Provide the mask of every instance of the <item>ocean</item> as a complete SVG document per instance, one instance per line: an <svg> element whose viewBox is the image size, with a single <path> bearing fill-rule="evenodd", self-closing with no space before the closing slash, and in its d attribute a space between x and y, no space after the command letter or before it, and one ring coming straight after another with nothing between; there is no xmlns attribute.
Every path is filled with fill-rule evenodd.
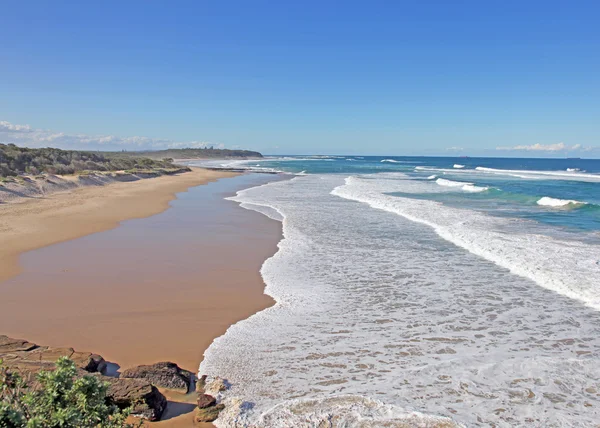
<svg viewBox="0 0 600 428"><path fill-rule="evenodd" d="M240 191L230 199L283 223L284 236L277 253L263 264L261 274L276 305L234 325L208 348L199 373L226 379L231 387L220 394L228 406L216 422L219 427L257 426L280 427L529 426L533 427L596 426L600 418L600 160L336 156L305 156L246 161L216 161L210 165L292 173L295 177Z"/></svg>

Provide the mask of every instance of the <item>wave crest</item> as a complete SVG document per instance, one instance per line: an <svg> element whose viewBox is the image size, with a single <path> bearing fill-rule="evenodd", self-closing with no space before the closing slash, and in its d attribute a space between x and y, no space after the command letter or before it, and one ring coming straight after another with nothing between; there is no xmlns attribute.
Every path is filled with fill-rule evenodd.
<svg viewBox="0 0 600 428"><path fill-rule="evenodd" d="M574 200L568 200L558 199L550 197L543 197L537 201L537 204L541 206L556 207L565 207L572 206L574 207L586 205L588 203Z"/></svg>

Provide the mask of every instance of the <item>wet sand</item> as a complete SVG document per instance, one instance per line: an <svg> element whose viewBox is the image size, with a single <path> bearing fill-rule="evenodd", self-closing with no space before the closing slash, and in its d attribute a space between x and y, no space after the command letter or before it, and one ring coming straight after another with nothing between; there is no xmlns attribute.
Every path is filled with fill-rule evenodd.
<svg viewBox="0 0 600 428"><path fill-rule="evenodd" d="M205 349L232 324L273 304L272 299L264 294L264 285L259 270L264 260L274 254L281 235L281 224L260 214L240 208L237 203L222 199L238 190L277 179L273 176L250 174L221 180L180 193L169 209L151 217L122 222L118 228L31 251L20 256L22 273L0 284L0 333L53 346L66 346L98 353L109 361L118 363L122 367L172 360L188 370L197 371ZM193 413L151 425L170 426L190 426ZM183 400L178 400L184 411Z"/></svg>
<svg viewBox="0 0 600 428"><path fill-rule="evenodd" d="M54 194L44 198L32 198L20 203L0 204L0 282L12 277L20 272L19 257L21 253L116 227L123 220L150 216L161 212L168 208L169 201L174 199L176 193L186 191L189 187L207 183L223 177L231 177L235 175L227 172L215 171L194 168L192 172L124 183L115 183L110 185L82 187L72 191Z"/></svg>

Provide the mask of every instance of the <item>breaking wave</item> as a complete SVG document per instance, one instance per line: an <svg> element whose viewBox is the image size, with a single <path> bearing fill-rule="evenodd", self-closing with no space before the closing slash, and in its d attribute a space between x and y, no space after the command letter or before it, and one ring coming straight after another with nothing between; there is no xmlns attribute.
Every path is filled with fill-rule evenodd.
<svg viewBox="0 0 600 428"><path fill-rule="evenodd" d="M573 170L561 171L522 170L507 170L483 167L478 166L474 169L484 173L506 175L527 179L543 179L568 180L590 182L600 182L600 174L585 173Z"/></svg>
<svg viewBox="0 0 600 428"><path fill-rule="evenodd" d="M596 286L600 281L600 248L577 241L566 242L542 235L511 234L507 235L502 231L506 219L492 217L473 211L448 207L433 201L394 197L382 193L393 192L392 188L398 189L398 179L395 184L382 180L366 180L353 176L346 179L346 184L335 189L332 194L366 203L373 207L396 213L414 221L430 226L442 237L453 243L508 269L512 272L531 279L540 285L571 298L577 299L596 309L600 309L600 289ZM450 186L459 186L458 182L451 182Z"/></svg>
<svg viewBox="0 0 600 428"><path fill-rule="evenodd" d="M439 178L435 181L438 185L446 187L460 187L463 191L471 193L477 193L489 190L489 187L477 186L472 183L459 182L441 178ZM431 176L434 177L436 176Z"/></svg>
<svg viewBox="0 0 600 428"><path fill-rule="evenodd" d="M541 197L536 203L541 206L556 207L577 207L587 205L587 203L574 200L568 200L558 199L550 197Z"/></svg>

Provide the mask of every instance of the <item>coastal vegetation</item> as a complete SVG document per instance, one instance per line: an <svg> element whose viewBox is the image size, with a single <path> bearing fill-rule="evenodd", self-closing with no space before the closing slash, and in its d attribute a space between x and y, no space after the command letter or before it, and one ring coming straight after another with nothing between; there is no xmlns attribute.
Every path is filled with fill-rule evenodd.
<svg viewBox="0 0 600 428"><path fill-rule="evenodd" d="M126 420L130 413L129 409L121 410L107 398L109 384L94 376L88 375L78 377L75 362L65 357L57 359L54 370L44 370L39 372L33 381L28 381L17 372L0 365L0 426L12 428L51 428L55 427L70 428L134 428Z"/></svg>
<svg viewBox="0 0 600 428"><path fill-rule="evenodd" d="M181 159L202 158L232 158L262 157L261 153L242 150L208 149L176 149L157 151L131 152L96 152L72 150L64 150L56 148L40 148L36 149L21 147L11 144L0 144L0 178L12 177L25 174L36 175L43 173L63 175L110 171L123 171L134 174L141 173L149 174L164 173L174 173L189 170L173 164L175 158Z"/></svg>
<svg viewBox="0 0 600 428"><path fill-rule="evenodd" d="M217 159L234 158L238 158L242 159L249 158L263 158L262 154L256 151L224 149L206 148L184 148L180 149L172 149L153 151L118 152L113 152L113 154L124 156L141 156L153 159L162 159L166 158L177 159L208 159L213 158Z"/></svg>
<svg viewBox="0 0 600 428"><path fill-rule="evenodd" d="M0 144L0 177L9 177L24 174L35 175L45 173L62 175L88 172L109 171L126 171L130 172L139 171L167 172L178 168L171 159L156 160L138 156L127 156L111 153L78 151L74 150L63 150L55 148L46 148L34 149L17 146L13 144Z"/></svg>

